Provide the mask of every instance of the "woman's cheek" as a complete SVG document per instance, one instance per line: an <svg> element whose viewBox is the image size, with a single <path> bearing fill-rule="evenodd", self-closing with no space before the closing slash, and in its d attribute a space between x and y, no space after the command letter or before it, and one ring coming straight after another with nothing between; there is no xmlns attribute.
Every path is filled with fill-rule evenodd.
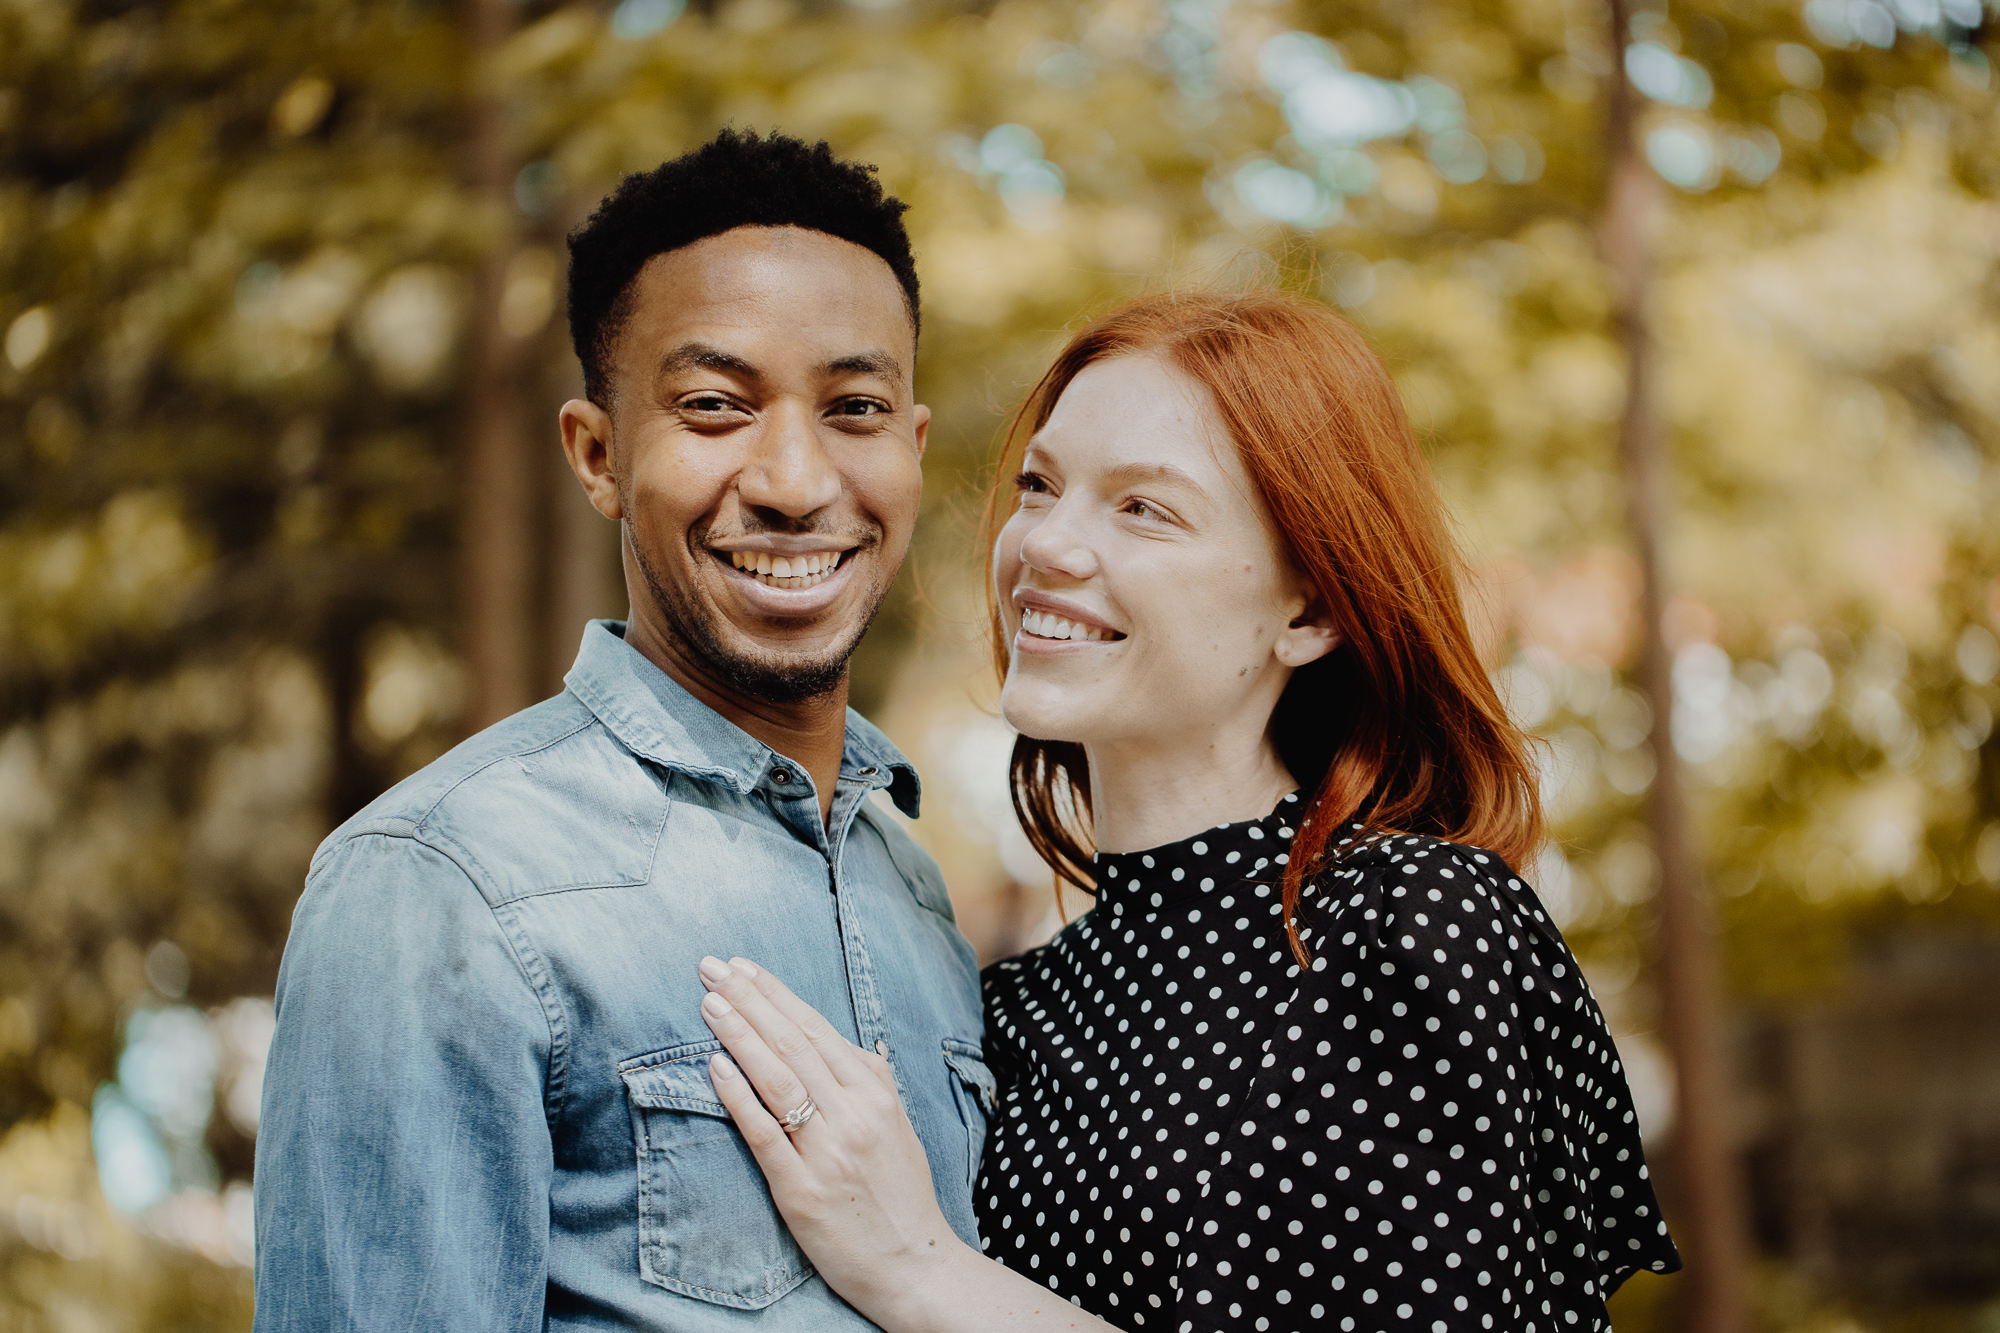
<svg viewBox="0 0 2000 1333"><path fill-rule="evenodd" d="M993 556L993 579L1003 627L1010 638L1018 628L1018 612L1012 601L1012 594L1019 580L1021 569L1020 553L1024 536L1019 510L1004 524L996 541Z"/></svg>

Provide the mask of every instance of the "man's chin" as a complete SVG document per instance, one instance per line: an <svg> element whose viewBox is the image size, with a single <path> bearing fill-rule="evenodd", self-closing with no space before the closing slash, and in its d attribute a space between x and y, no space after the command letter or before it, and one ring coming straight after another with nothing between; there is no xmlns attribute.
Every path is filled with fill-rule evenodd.
<svg viewBox="0 0 2000 1333"><path fill-rule="evenodd" d="M774 704L796 704L833 693L845 683L852 646L841 652L822 656L700 653L709 667L736 691L751 698Z"/></svg>
<svg viewBox="0 0 2000 1333"><path fill-rule="evenodd" d="M797 636L814 641L814 647L789 648L758 643L707 597L677 589L671 591L642 557L638 562L665 630L679 641L689 669L701 672L724 688L746 698L779 705L795 704L830 694L845 685L848 661L879 609L887 588L867 588L866 605L850 611L845 632L818 627Z"/></svg>
<svg viewBox="0 0 2000 1333"><path fill-rule="evenodd" d="M789 648L759 643L706 607L707 615L676 614L677 608L662 606L671 630L682 642L692 665L734 693L766 703L788 705L822 697L843 688L847 678L848 662L872 620L873 613L838 636L814 635L818 642L809 648Z"/></svg>

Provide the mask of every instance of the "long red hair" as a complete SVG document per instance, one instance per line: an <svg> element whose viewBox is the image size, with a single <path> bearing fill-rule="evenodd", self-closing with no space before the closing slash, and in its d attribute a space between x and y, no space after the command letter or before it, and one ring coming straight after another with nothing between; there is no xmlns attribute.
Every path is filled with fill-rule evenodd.
<svg viewBox="0 0 2000 1333"><path fill-rule="evenodd" d="M1520 867L1542 838L1542 816L1526 736L1511 722L1475 649L1459 597L1462 567L1433 481L1398 393L1378 356L1351 324L1322 305L1275 291L1244 294L1186 293L1138 298L1093 321L1071 339L1014 416L986 507L987 588L996 667L1004 683L1010 657L993 567L996 537L1011 510L1012 482L1031 436L1045 424L1062 392L1086 365L1118 355L1158 355L1207 389L1269 512L1293 567L1314 583L1341 641L1331 654L1295 672L1273 714L1269 729L1280 757L1311 800L1285 866L1282 894L1287 933L1302 965L1307 957L1295 923L1297 898L1325 862L1329 845L1350 822L1381 832L1422 833L1483 848ZM1093 891L1089 766L1081 744L1019 736L1009 772L1014 808L1031 843L1060 879Z"/></svg>

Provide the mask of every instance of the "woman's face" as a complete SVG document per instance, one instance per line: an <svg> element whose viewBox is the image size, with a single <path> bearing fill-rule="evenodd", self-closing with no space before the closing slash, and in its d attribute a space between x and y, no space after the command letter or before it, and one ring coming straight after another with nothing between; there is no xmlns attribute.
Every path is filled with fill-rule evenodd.
<svg viewBox="0 0 2000 1333"><path fill-rule="evenodd" d="M997 540L995 577L1012 656L1000 703L1010 725L1036 739L1170 751L1222 743L1225 731L1260 738L1292 669L1330 650L1335 638L1314 616L1306 582L1291 570L1261 501L1206 389L1164 360L1150 355L1124 355L1090 364L1066 387L1044 427L1031 439L1017 483L1018 505Z"/></svg>

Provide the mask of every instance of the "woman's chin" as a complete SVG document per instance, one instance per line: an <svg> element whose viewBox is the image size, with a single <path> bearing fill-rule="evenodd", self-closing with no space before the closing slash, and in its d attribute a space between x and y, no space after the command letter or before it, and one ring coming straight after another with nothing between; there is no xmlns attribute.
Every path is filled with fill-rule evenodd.
<svg viewBox="0 0 2000 1333"><path fill-rule="evenodd" d="M1094 712L1082 701L1060 696L1062 692L1053 692L1035 688L1017 689L1011 682L1002 692L1000 707L1002 717L1011 728L1021 735L1036 741L1082 743L1090 739L1094 728L1088 723ZM1052 692L1059 697L1048 697Z"/></svg>

